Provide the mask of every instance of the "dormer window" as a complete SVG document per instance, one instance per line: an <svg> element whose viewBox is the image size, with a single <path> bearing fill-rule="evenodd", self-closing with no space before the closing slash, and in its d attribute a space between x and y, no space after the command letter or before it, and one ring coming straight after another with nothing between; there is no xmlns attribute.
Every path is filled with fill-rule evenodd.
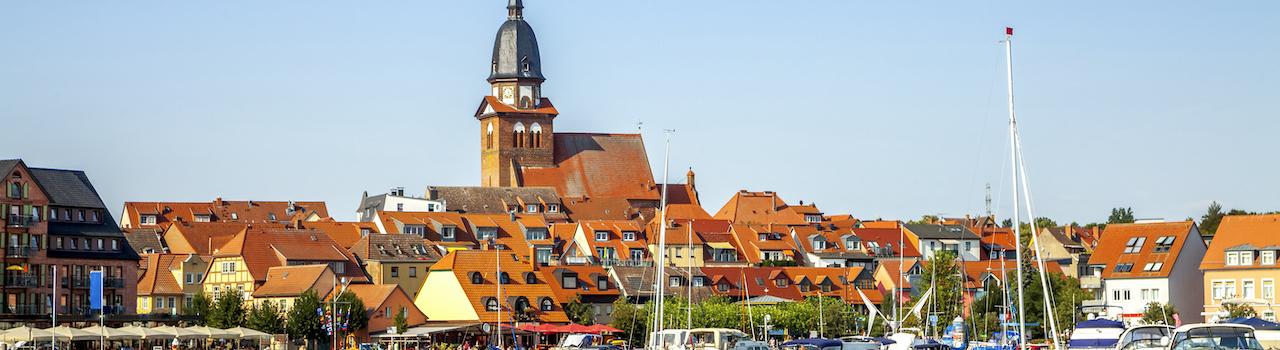
<svg viewBox="0 0 1280 350"><path fill-rule="evenodd" d="M509 284L511 283L509 275L507 272L502 272L501 271L499 281L500 279L500 283L505 284Z"/></svg>
<svg viewBox="0 0 1280 350"><path fill-rule="evenodd" d="M816 237L812 242L813 249L816 250L823 250L827 249L826 243L828 243L824 240L820 238L822 237Z"/></svg>
<svg viewBox="0 0 1280 350"><path fill-rule="evenodd" d="M597 290L604 291L608 290L609 288L608 278L605 276L598 276L597 279Z"/></svg>
<svg viewBox="0 0 1280 350"><path fill-rule="evenodd" d="M759 240L762 241L768 240L768 234L766 233L760 233L758 236Z"/></svg>
<svg viewBox="0 0 1280 350"><path fill-rule="evenodd" d="M779 277L774 280L775 284L776 287L780 288L784 288L788 287L790 282L787 278L783 277Z"/></svg>
<svg viewBox="0 0 1280 350"><path fill-rule="evenodd" d="M526 240L544 240L549 239L549 231L545 228L540 228L536 227L526 229Z"/></svg>
<svg viewBox="0 0 1280 350"><path fill-rule="evenodd" d="M543 311L553 311L554 307L554 303L551 299L547 297L543 297L540 301L540 309Z"/></svg>
<svg viewBox="0 0 1280 350"><path fill-rule="evenodd" d="M539 205L537 204L527 204L526 207L526 212L529 213L537 213L539 210Z"/></svg>
<svg viewBox="0 0 1280 350"><path fill-rule="evenodd" d="M577 274L575 273L564 273L561 277L561 287L565 289L577 289L578 285Z"/></svg>
<svg viewBox="0 0 1280 350"><path fill-rule="evenodd" d="M525 275L525 283L528 284L537 284L538 280L535 273L531 272L526 272Z"/></svg>
<svg viewBox="0 0 1280 350"><path fill-rule="evenodd" d="M1261 251L1259 255L1260 264L1265 265L1274 265L1276 261L1276 252L1272 250L1267 250L1265 251Z"/></svg>
<svg viewBox="0 0 1280 350"><path fill-rule="evenodd" d="M140 224L143 225L155 225L157 221L157 216L155 215L141 215L140 218Z"/></svg>
<svg viewBox="0 0 1280 350"><path fill-rule="evenodd" d="M595 231L595 241L601 242L606 241L608 240L609 236L609 232L607 231Z"/></svg>
<svg viewBox="0 0 1280 350"><path fill-rule="evenodd" d="M497 299L492 297L488 297L485 303L486 312L487 311L498 311L499 309L499 304Z"/></svg>
<svg viewBox="0 0 1280 350"><path fill-rule="evenodd" d="M231 220L238 220L238 213L232 212L230 216L231 218Z"/></svg>
<svg viewBox="0 0 1280 350"><path fill-rule="evenodd" d="M276 215L273 213L268 213L268 220L271 221L276 221L277 219Z"/></svg>
<svg viewBox="0 0 1280 350"><path fill-rule="evenodd" d="M498 229L495 227L480 227L479 232L478 239L482 240L486 240L496 238Z"/></svg>
<svg viewBox="0 0 1280 350"><path fill-rule="evenodd" d="M805 217L806 222L811 223L819 223L823 220L821 215L811 214L806 214Z"/></svg>
<svg viewBox="0 0 1280 350"><path fill-rule="evenodd" d="M426 231L425 225L404 225L403 232L405 234L421 236L425 235Z"/></svg>
<svg viewBox="0 0 1280 350"><path fill-rule="evenodd" d="M446 226L441 228L441 235L443 240L447 242L452 242L456 240L455 235L456 227L452 226Z"/></svg>
<svg viewBox="0 0 1280 350"><path fill-rule="evenodd" d="M552 213L556 213L560 212L560 208L558 204L548 204L547 207L547 212Z"/></svg>
<svg viewBox="0 0 1280 350"><path fill-rule="evenodd" d="M207 214L199 214L195 215L194 220L196 222L210 222L211 220L211 215Z"/></svg>
<svg viewBox="0 0 1280 350"><path fill-rule="evenodd" d="M623 234L623 240L626 241L636 241L637 237L637 232L633 231L624 231Z"/></svg>
<svg viewBox="0 0 1280 350"><path fill-rule="evenodd" d="M861 248L861 242L857 240L853 239L847 239L846 242L846 249L851 251L856 250L860 250Z"/></svg>
<svg viewBox="0 0 1280 350"><path fill-rule="evenodd" d="M470 275L470 280L472 284L483 284L484 282L483 275L479 272L471 272Z"/></svg>

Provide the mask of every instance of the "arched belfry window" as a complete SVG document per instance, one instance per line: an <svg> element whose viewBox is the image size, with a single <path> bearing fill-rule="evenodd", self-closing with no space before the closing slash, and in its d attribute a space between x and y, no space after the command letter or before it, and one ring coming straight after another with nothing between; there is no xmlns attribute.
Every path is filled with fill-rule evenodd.
<svg viewBox="0 0 1280 350"><path fill-rule="evenodd" d="M522 96L520 102L520 107L523 108L527 108L531 107L532 103L531 104L532 101L529 96Z"/></svg>
<svg viewBox="0 0 1280 350"><path fill-rule="evenodd" d="M522 122L517 122L513 129L513 147L524 147L525 126Z"/></svg>
<svg viewBox="0 0 1280 350"><path fill-rule="evenodd" d="M493 146L493 139L494 127L492 122L490 122L487 127L486 136L486 148L490 150Z"/></svg>
<svg viewBox="0 0 1280 350"><path fill-rule="evenodd" d="M535 122L531 126L530 130L531 138L531 145L536 148L541 147L542 131L540 124Z"/></svg>

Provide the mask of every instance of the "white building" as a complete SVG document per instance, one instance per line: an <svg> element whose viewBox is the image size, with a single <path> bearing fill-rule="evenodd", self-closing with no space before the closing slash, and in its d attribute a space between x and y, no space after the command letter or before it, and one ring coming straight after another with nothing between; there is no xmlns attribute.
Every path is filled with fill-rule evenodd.
<svg viewBox="0 0 1280 350"><path fill-rule="evenodd" d="M949 250L957 253L958 258L967 261L979 261L981 256L980 250L981 244L979 236L963 225L929 224L905 224L906 233L916 241L922 257L926 260L931 260L935 253L942 250Z"/></svg>
<svg viewBox="0 0 1280 350"><path fill-rule="evenodd" d="M360 206L357 210L356 221L363 222L373 221L377 211L420 212L444 212L446 207L444 200L433 200L420 197L405 196L403 187L391 188L388 193L373 196L369 196L367 192L363 193Z"/></svg>
<svg viewBox="0 0 1280 350"><path fill-rule="evenodd" d="M1099 306L1098 312L1112 318L1121 319L1131 324L1141 319L1143 311L1149 303L1173 304L1182 323L1202 322L1203 280L1199 265L1206 252L1206 245L1193 221L1108 225L1091 259L1089 272L1102 278L1102 301L1089 304Z"/></svg>

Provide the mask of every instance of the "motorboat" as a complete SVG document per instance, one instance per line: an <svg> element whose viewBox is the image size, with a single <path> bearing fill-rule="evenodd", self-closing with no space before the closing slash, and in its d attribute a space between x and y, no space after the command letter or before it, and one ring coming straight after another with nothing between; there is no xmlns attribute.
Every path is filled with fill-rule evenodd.
<svg viewBox="0 0 1280 350"><path fill-rule="evenodd" d="M895 342L887 338L859 336L848 336L840 338L843 344L842 348L846 350L873 350L886 349L888 345Z"/></svg>
<svg viewBox="0 0 1280 350"><path fill-rule="evenodd" d="M575 333L566 335L556 346L551 347L552 350L574 350L594 348L603 344L603 339L600 335L596 334Z"/></svg>
<svg viewBox="0 0 1280 350"><path fill-rule="evenodd" d="M1254 327L1241 324L1205 324L1201 323L1185 325L1175 328L1170 337L1161 338L1161 342L1168 350L1260 350L1264 349L1254 333Z"/></svg>
<svg viewBox="0 0 1280 350"><path fill-rule="evenodd" d="M1139 325L1126 330L1121 334L1115 347L1116 350L1145 350L1164 349L1159 339L1170 336L1174 327L1166 325Z"/></svg>
<svg viewBox="0 0 1280 350"><path fill-rule="evenodd" d="M651 332L646 349L663 350L686 350L686 345L688 341L689 330L685 329L666 329L656 332Z"/></svg>
<svg viewBox="0 0 1280 350"><path fill-rule="evenodd" d="M808 338L806 339L797 339L785 342L781 346L781 350L843 350L843 342L839 340L820 338Z"/></svg>
<svg viewBox="0 0 1280 350"><path fill-rule="evenodd" d="M687 330L688 350L729 350L733 348L740 342L750 340L750 336L740 330L723 328L696 328Z"/></svg>
<svg viewBox="0 0 1280 350"><path fill-rule="evenodd" d="M1082 321L1077 323L1067 343L1067 348L1071 350L1092 349L1114 349L1119 341L1121 335L1126 330L1123 322L1100 318Z"/></svg>

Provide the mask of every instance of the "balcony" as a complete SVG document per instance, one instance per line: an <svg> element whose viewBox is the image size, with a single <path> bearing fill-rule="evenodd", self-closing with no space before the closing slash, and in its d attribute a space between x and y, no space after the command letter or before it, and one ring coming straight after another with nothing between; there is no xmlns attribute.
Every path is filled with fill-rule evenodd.
<svg viewBox="0 0 1280 350"><path fill-rule="evenodd" d="M14 288L34 288L39 287L39 280L36 275L28 274L4 274L4 286Z"/></svg>
<svg viewBox="0 0 1280 350"><path fill-rule="evenodd" d="M86 276L83 277L77 277L67 278L65 277L61 279L61 286L65 288L89 288L89 278Z"/></svg>
<svg viewBox="0 0 1280 350"><path fill-rule="evenodd" d="M1088 289L1098 289L1102 287L1101 281L1100 277L1096 276L1081 276L1079 279L1081 288Z"/></svg>
<svg viewBox="0 0 1280 350"><path fill-rule="evenodd" d="M35 253L36 249L34 247L26 246L11 246L6 248L5 249L5 257L10 258L28 258Z"/></svg>
<svg viewBox="0 0 1280 350"><path fill-rule="evenodd" d="M6 227L30 227L35 225L39 221L36 217L29 215L24 215L11 214L7 216Z"/></svg>
<svg viewBox="0 0 1280 350"><path fill-rule="evenodd" d="M125 282L123 278L111 277L107 277L103 279L104 288L124 288Z"/></svg>
<svg viewBox="0 0 1280 350"><path fill-rule="evenodd" d="M46 314L40 305L16 305L12 307L7 309L4 313L12 315L41 315Z"/></svg>
<svg viewBox="0 0 1280 350"><path fill-rule="evenodd" d="M635 260L604 259L600 261L599 265L608 267L612 266L619 267L649 267L653 266L653 261Z"/></svg>

